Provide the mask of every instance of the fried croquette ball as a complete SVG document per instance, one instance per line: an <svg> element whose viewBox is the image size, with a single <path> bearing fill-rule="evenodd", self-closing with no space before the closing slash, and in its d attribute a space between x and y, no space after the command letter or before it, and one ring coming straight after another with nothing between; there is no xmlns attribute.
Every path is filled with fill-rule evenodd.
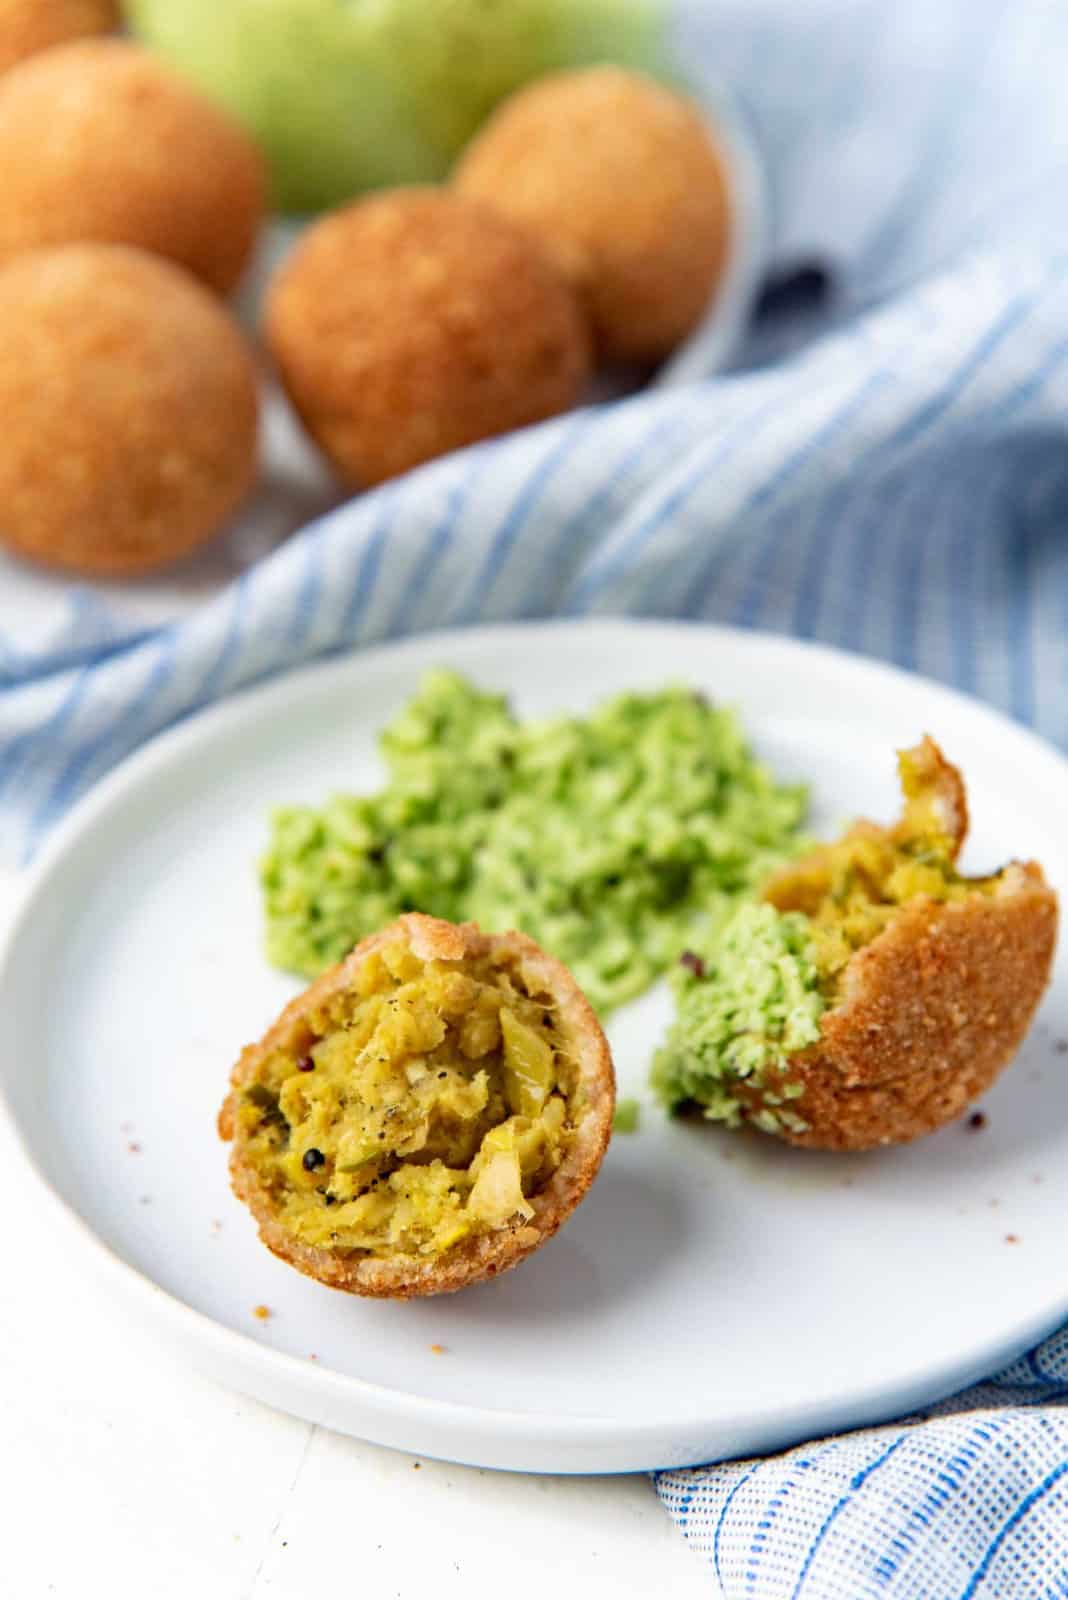
<svg viewBox="0 0 1068 1600"><path fill-rule="evenodd" d="M589 311L600 353L612 361L647 363L666 357L696 327L712 300L726 263L730 229L730 206L725 165L701 114L691 102L642 76L611 66L545 77L511 97L492 116L464 153L453 176L457 191L492 206L532 230L580 292Z"/></svg>
<svg viewBox="0 0 1068 1600"><path fill-rule="evenodd" d="M118 25L119 18L116 0L0 0L0 74L31 55L78 38L106 33Z"/></svg>
<svg viewBox="0 0 1068 1600"><path fill-rule="evenodd" d="M564 411L580 400L592 367L588 330L574 292L525 233L497 214L447 191L413 188L384 193L338 211L313 226L270 284L265 311L266 338L289 394L309 431L343 478L357 485L373 485L441 454Z"/></svg>
<svg viewBox="0 0 1068 1600"><path fill-rule="evenodd" d="M1049 980L1056 940L1057 902L1036 862L1010 864L991 882L990 891L941 902L921 896L904 906L873 941L850 958L836 1002L823 1019L820 1041L794 1059L791 1076L804 1088L784 1121L761 1089L742 1087L746 1115L790 1142L814 1149L860 1150L911 1141L957 1118L989 1087L1012 1060L1027 1033Z"/></svg>
<svg viewBox="0 0 1068 1600"><path fill-rule="evenodd" d="M266 1247L301 1271L333 1287L361 1295L403 1298L453 1291L510 1269L551 1237L574 1210L597 1174L611 1131L615 1092L611 1057L600 1025L569 971L520 933L486 935L473 923L458 925L412 912L365 940L289 1005L260 1041L246 1049L234 1069L218 1129L232 1144L230 1168L233 1191L251 1208Z"/></svg>
<svg viewBox="0 0 1068 1600"><path fill-rule="evenodd" d="M265 209L265 171L257 148L235 123L140 47L122 40L86 40L57 48L25 62L0 79L0 263L30 248L86 241L130 244L177 261L218 292L231 291L248 262Z"/></svg>
<svg viewBox="0 0 1068 1600"><path fill-rule="evenodd" d="M0 542L25 557L90 576L138 574L171 562L209 539L237 507L254 479L257 450L257 398L255 363L237 326L203 285L169 262L128 247L91 244L27 253L0 269Z"/></svg>
<svg viewBox="0 0 1068 1600"><path fill-rule="evenodd" d="M671 1110L697 1104L713 1120L746 1121L795 1145L832 1150L861 1150L910 1141L958 1117L1010 1063L1029 1028L1050 976L1057 935L1058 901L1036 862L1012 862L989 877L964 877L955 865L969 822L961 775L929 738L898 756L905 806L896 825L860 822L840 839L781 869L765 885L762 905L743 907L723 933L718 948L680 979L677 1019L654 1067L654 1082Z"/></svg>

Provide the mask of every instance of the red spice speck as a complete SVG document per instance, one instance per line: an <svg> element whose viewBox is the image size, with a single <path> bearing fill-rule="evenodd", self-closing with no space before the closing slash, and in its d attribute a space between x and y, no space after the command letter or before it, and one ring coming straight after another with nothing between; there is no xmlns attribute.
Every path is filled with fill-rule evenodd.
<svg viewBox="0 0 1068 1600"><path fill-rule="evenodd" d="M705 974L705 962L694 952L686 949L679 958L681 965L692 973L695 978L702 979Z"/></svg>
<svg viewBox="0 0 1068 1600"><path fill-rule="evenodd" d="M314 1070L315 1062L310 1054L305 1054L298 1059L297 1064L297 1069L301 1072L309 1072Z"/></svg>
<svg viewBox="0 0 1068 1600"><path fill-rule="evenodd" d="M1020 1242L1019 1240L1019 1236L1013 1233L1009 1233L1005 1235L1004 1243L1015 1245Z"/></svg>
<svg viewBox="0 0 1068 1600"><path fill-rule="evenodd" d="M985 1113L981 1110L977 1110L968 1117L966 1125L967 1129L971 1131L977 1131L981 1130L987 1126L988 1119Z"/></svg>

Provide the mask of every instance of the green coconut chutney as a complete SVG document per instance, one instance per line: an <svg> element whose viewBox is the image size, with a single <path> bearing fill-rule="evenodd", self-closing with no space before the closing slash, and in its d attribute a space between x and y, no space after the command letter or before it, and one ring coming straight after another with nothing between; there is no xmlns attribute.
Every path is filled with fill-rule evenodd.
<svg viewBox="0 0 1068 1600"><path fill-rule="evenodd" d="M802 1132L804 1124L788 1104L804 1091L789 1078L789 1055L817 1041L826 1001L809 919L799 912L782 912L769 904L745 904L729 920L706 961L690 954L675 976L676 1017L653 1065L652 1085L660 1100L672 1111L687 1105L699 1106L707 1118L735 1125L740 1121L740 1107L734 1091L739 1083L752 1077L761 1081L764 1108L751 1119L771 1133L781 1125Z"/></svg>
<svg viewBox="0 0 1068 1600"><path fill-rule="evenodd" d="M683 688L619 696L587 716L520 722L503 696L483 691L452 672L427 675L415 697L380 737L388 782L374 795L337 795L323 806L278 809L261 869L269 958L279 967L311 977L341 957L358 939L413 908L456 921L472 918L491 931L520 928L567 965L601 1013L641 993L692 944L706 945L730 914L796 846L807 800L803 786L780 784L755 758L733 713Z"/></svg>

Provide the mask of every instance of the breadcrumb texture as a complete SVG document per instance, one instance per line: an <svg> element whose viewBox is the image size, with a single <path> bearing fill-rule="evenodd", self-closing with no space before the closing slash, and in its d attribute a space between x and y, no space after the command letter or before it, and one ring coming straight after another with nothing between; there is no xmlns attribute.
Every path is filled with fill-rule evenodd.
<svg viewBox="0 0 1068 1600"><path fill-rule="evenodd" d="M528 234L484 207L445 191L412 188L370 198L334 213L313 226L277 274L267 295L265 334L288 392L309 431L344 479L356 485L372 485L449 451L560 413L580 401L592 370L589 329L571 287Z"/></svg>
<svg viewBox="0 0 1068 1600"><path fill-rule="evenodd" d="M84 37L106 33L118 25L119 13L116 0L0 0L0 74L21 60L63 43Z"/></svg>
<svg viewBox="0 0 1068 1600"><path fill-rule="evenodd" d="M599 1168L610 1137L615 1103L614 1073L608 1046L596 1017L568 971L520 932L486 935L474 923L454 924L414 912L361 941L345 960L324 974L289 1005L260 1041L247 1047L233 1069L230 1093L221 1109L218 1126L223 1139L235 1139L230 1158L231 1187L257 1220L262 1241L277 1256L326 1285L363 1296L404 1299L454 1291L491 1278L519 1263L556 1233L585 1195ZM280 1223L275 1205L237 1141L237 1099L243 1087L255 1080L262 1061L279 1049L295 1052L307 1048L307 1016L350 985L366 957L395 940L400 932L420 959L461 963L498 950L519 957L548 993L575 1052L585 1102L564 1159L543 1188L529 1197L532 1214L489 1232L472 1234L438 1256L399 1255L386 1258L305 1245Z"/></svg>
<svg viewBox="0 0 1068 1600"><path fill-rule="evenodd" d="M547 76L506 100L460 158L453 180L459 192L493 206L533 231L580 292L591 316L601 355L619 362L655 362L670 353L697 325L710 304L726 263L731 229L728 175L705 118L692 102L641 75L609 66Z"/></svg>
<svg viewBox="0 0 1068 1600"><path fill-rule="evenodd" d="M169 262L126 247L89 244L25 254L0 269L0 541L19 554L50 565L93 576L134 574L174 561L212 536L242 500L257 469L257 395L254 362L237 327L203 286Z"/></svg>
<svg viewBox="0 0 1068 1600"><path fill-rule="evenodd" d="M229 117L140 47L120 39L89 39L61 46L25 61L0 80L0 263L32 248L84 241L126 243L172 259L220 293L233 289L249 258L265 211L266 179L262 158L253 142Z"/></svg>
<svg viewBox="0 0 1068 1600"><path fill-rule="evenodd" d="M939 903L923 895L903 907L877 937L851 957L836 1005L823 1016L819 1043L789 1057L789 1077L805 1090L789 1107L801 1123L778 1130L788 1142L813 1148L860 1150L912 1140L952 1120L989 1087L1018 1051L1049 981L1057 939L1058 903L1037 862L1014 863L968 897ZM963 778L932 739L905 753L906 809L890 836L901 843L939 829L952 858L957 856L968 832L968 812ZM805 906L806 878L820 875L829 851L823 848L771 878L764 895L782 909ZM762 1095L770 1085L748 1080L735 1090L746 1116L769 1109ZM882 832L865 822L859 832Z"/></svg>
<svg viewBox="0 0 1068 1600"><path fill-rule="evenodd" d="M996 896L938 905L925 900L905 909L883 934L856 955L847 972L848 988L843 1002L824 1016L820 1044L790 1059L790 1077L805 1087L790 1109L808 1125L806 1131L781 1134L792 1143L817 1148L855 1150L908 1141L951 1121L990 1086L1021 1045L1048 982L1057 929L1057 902L1035 863L1008 868ZM738 1096L745 1100L750 1087L743 1084Z"/></svg>

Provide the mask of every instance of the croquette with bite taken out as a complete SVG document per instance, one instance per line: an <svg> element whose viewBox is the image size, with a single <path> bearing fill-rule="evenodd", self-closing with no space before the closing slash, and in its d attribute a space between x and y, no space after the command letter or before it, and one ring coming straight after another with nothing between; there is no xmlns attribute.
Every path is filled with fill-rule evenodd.
<svg viewBox="0 0 1068 1600"><path fill-rule="evenodd" d="M327 1285L358 1295L403 1298L455 1291L513 1267L553 1235L578 1204L596 1175L611 1133L615 1096L611 1058L600 1024L568 971L521 933L483 934L474 923L457 924L411 912L365 940L289 1005L260 1041L242 1052L219 1118L219 1131L232 1145L230 1167L233 1189L255 1216L262 1240L274 1254Z"/></svg>
<svg viewBox="0 0 1068 1600"><path fill-rule="evenodd" d="M929 738L899 756L905 810L895 826L859 822L844 837L777 871L763 887L762 902L739 910L706 960L692 954L679 977L677 1018L654 1065L653 1084L669 1109L700 1108L708 1118L734 1124L744 1121L794 1144L823 1149L860 1150L912 1140L956 1118L989 1086L1017 1052L1049 980L1057 932L1057 900L1036 862L1013 862L988 877L965 877L955 866L969 823L961 775Z"/></svg>

